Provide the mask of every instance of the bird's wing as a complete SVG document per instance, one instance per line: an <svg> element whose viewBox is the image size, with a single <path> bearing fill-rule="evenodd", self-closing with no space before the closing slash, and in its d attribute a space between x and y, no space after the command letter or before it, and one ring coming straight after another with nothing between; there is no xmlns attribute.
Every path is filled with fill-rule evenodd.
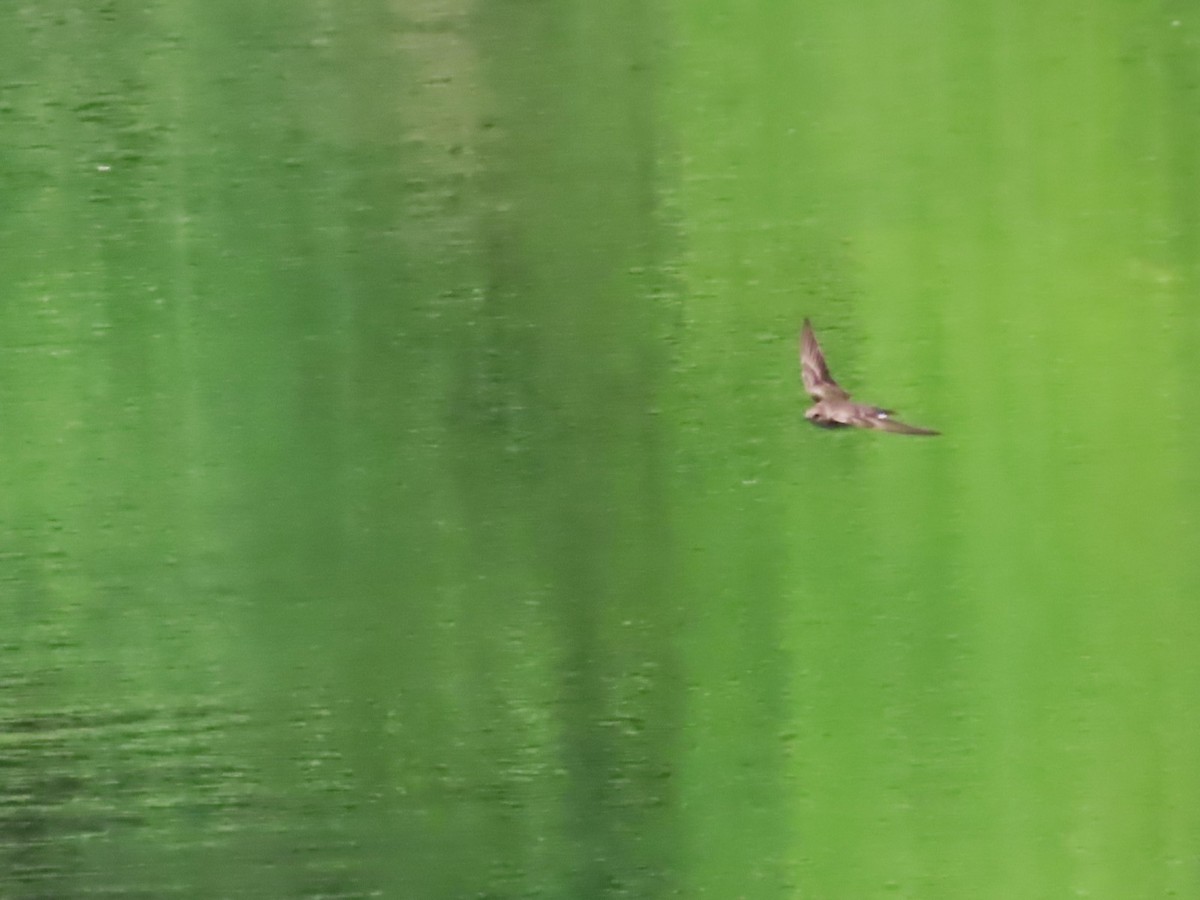
<svg viewBox="0 0 1200 900"><path fill-rule="evenodd" d="M822 351L813 331L810 321L806 317L801 331L799 351L802 379L806 392L815 400L847 400L851 395L836 383L830 374Z"/></svg>
<svg viewBox="0 0 1200 900"><path fill-rule="evenodd" d="M889 432L902 434L935 436L941 434L938 431L911 425L890 417L887 413L868 417L864 423L868 427Z"/></svg>

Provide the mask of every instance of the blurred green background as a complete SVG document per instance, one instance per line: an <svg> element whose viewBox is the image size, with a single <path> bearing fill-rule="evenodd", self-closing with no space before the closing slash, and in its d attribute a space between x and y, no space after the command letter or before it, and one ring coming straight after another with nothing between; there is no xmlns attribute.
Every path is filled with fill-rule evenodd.
<svg viewBox="0 0 1200 900"><path fill-rule="evenodd" d="M838 2L422 0L18 3L0 16L0 897L830 898L1200 897L1200 566L1194 411L1200 384L1200 21L1192 4L1119 0ZM945 434L936 440L816 430L804 423L794 341L803 316L812 316L840 382Z"/></svg>

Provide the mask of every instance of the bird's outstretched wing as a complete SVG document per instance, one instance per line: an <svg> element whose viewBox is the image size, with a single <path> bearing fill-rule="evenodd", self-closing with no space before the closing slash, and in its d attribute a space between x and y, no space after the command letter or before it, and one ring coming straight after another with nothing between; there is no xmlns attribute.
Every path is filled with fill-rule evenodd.
<svg viewBox="0 0 1200 900"><path fill-rule="evenodd" d="M836 383L830 374L822 351L813 331L810 321L806 317L801 331L799 353L802 379L806 391L815 401L830 400L847 400L851 395Z"/></svg>
<svg viewBox="0 0 1200 900"><path fill-rule="evenodd" d="M911 425L892 418L886 414L867 417L861 424L861 426L889 432L902 434L935 436L941 434L938 431Z"/></svg>

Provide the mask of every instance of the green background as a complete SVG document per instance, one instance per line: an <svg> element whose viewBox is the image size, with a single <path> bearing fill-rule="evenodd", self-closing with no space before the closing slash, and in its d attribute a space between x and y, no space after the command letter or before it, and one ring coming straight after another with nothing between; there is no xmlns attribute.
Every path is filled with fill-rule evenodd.
<svg viewBox="0 0 1200 900"><path fill-rule="evenodd" d="M820 898L1200 897L1200 582L1195 407L1200 384L1200 20L1189 3L1087 2L483 0L234 3L229 0L16 4L0 17L0 897ZM810 315L843 385L945 435L934 440L816 430L804 423L794 337Z"/></svg>

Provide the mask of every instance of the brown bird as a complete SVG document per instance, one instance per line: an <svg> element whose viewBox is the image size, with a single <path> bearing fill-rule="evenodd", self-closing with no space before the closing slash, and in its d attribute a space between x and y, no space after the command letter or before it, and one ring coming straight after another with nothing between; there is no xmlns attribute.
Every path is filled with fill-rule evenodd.
<svg viewBox="0 0 1200 900"><path fill-rule="evenodd" d="M810 321L806 318L801 331L799 352L802 377L805 390L816 403L804 412L806 419L816 425L828 428L852 426L913 435L936 435L940 432L906 424L892 418L892 410L851 402L851 395L837 384L831 376L822 351L813 331Z"/></svg>

